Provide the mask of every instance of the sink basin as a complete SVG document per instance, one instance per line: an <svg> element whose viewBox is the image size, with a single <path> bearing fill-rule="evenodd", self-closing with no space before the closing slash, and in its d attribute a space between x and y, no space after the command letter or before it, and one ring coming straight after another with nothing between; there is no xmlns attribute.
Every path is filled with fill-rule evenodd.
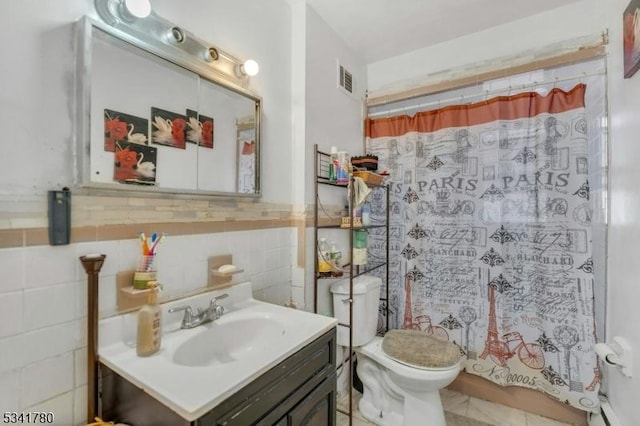
<svg viewBox="0 0 640 426"><path fill-rule="evenodd" d="M173 355L173 362L179 365L190 367L204 367L219 364L230 364L251 356L259 355L259 351L268 345L272 345L285 334L285 327L273 319L265 316L256 316L232 318L233 314L226 318L224 317L202 326L200 332L185 341L177 347Z"/></svg>
<svg viewBox="0 0 640 426"><path fill-rule="evenodd" d="M164 325L160 352L148 357L138 357L134 348L137 312L130 313L101 320L100 325L100 362L174 411L187 421L193 422L264 373L320 336L335 327L337 322L334 318L327 317L255 300L252 296L252 287L250 281L212 292L206 292L162 305ZM209 305L211 298L223 292L229 295L222 301L227 311L218 320L190 329L180 329L181 315L168 315L169 308L186 304L195 307L204 307Z"/></svg>

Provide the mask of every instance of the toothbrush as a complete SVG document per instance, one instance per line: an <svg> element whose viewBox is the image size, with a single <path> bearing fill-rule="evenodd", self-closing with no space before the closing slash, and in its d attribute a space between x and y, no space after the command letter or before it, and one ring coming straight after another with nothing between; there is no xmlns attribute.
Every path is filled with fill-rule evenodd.
<svg viewBox="0 0 640 426"><path fill-rule="evenodd" d="M145 256L149 255L149 248L147 242L146 236L145 236L144 232L140 232L139 234L139 238L142 244L142 250L143 256Z"/></svg>
<svg viewBox="0 0 640 426"><path fill-rule="evenodd" d="M156 253L156 248L159 243L163 240L166 234L164 233L162 233L162 234L153 244L150 250L150 254L153 255L157 254ZM155 233L154 235L156 235Z"/></svg>

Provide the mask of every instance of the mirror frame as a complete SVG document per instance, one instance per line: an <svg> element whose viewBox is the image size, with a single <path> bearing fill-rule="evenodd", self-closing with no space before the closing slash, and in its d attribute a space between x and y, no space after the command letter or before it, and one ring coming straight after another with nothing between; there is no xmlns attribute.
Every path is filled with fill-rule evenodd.
<svg viewBox="0 0 640 426"><path fill-rule="evenodd" d="M262 99L245 88L242 83L248 80L238 78L236 82L231 80L227 74L219 71L193 55L162 42L156 38L143 33L125 31L94 19L85 15L75 23L76 41L75 51L76 57L75 82L76 93L75 102L73 157L74 167L74 187L82 193L93 195L148 196L161 195L181 198L194 196L256 198L261 197L260 165L261 161L261 121ZM94 30L102 31L115 38L193 73L199 77L245 97L255 102L255 136L256 140L255 183L255 193L212 191L192 189L163 188L155 186L141 186L92 182L90 170L91 130L92 119L91 114L92 41ZM238 177L237 173L232 178L235 182Z"/></svg>

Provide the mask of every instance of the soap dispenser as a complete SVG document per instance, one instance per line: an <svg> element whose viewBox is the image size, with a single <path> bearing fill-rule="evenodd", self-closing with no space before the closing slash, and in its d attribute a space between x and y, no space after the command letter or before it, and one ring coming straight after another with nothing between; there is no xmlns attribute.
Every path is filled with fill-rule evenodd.
<svg viewBox="0 0 640 426"><path fill-rule="evenodd" d="M151 281L147 284L149 289L147 303L141 307L138 313L137 338L137 343L136 350L138 356L149 356L155 353L160 349L161 341L161 309L158 303L158 298L157 294L159 290L159 285L157 281Z"/></svg>

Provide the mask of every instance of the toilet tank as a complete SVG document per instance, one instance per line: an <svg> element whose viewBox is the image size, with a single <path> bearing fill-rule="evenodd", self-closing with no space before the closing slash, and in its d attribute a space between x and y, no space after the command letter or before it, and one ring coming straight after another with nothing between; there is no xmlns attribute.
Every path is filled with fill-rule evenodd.
<svg viewBox="0 0 640 426"><path fill-rule="evenodd" d="M376 334L378 321L380 289L382 283L380 278L368 275L363 275L353 280L353 346L361 346L369 342ZM349 280L343 280L332 284L330 289L333 295L333 302L334 316L341 324L349 324L349 304L342 301L349 298ZM337 336L337 341L338 345L345 346L349 346L349 328L338 325Z"/></svg>

